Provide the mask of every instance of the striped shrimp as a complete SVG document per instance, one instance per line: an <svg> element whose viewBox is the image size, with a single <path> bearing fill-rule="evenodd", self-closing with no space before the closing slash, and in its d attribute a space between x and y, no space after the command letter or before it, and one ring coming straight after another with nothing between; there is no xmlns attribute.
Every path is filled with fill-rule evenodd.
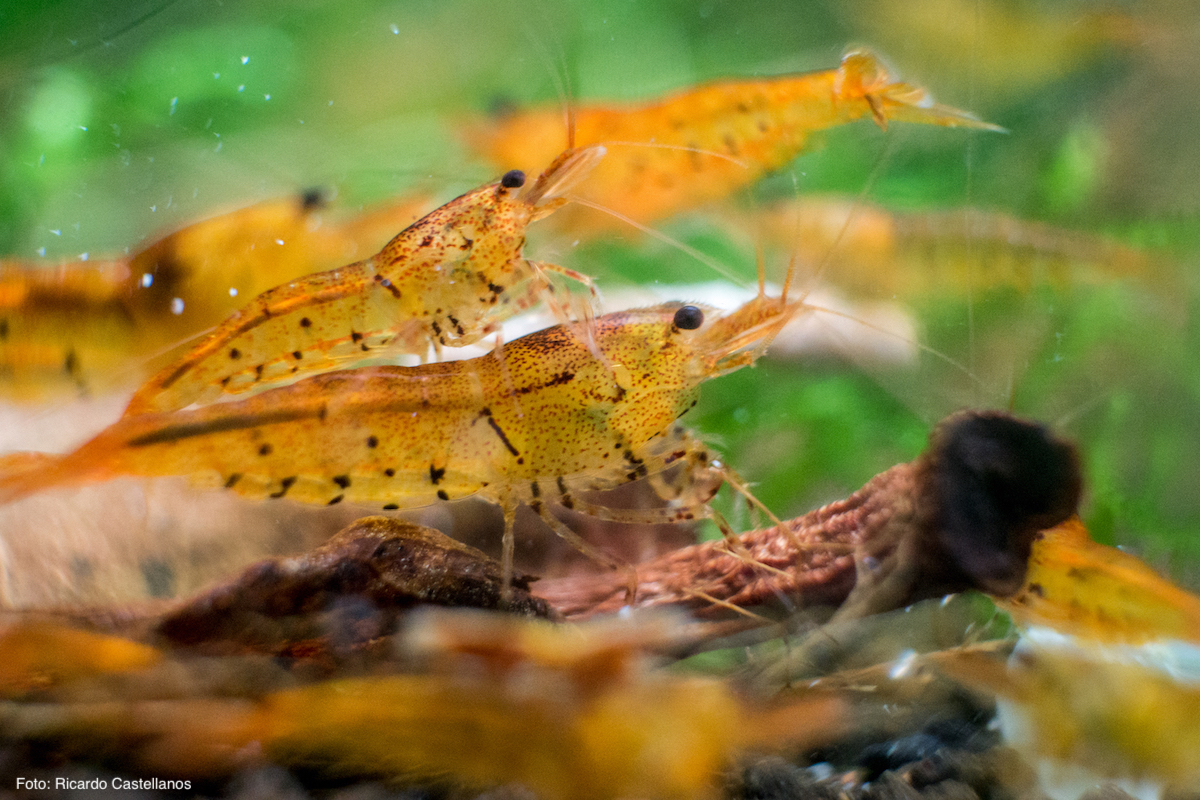
<svg viewBox="0 0 1200 800"><path fill-rule="evenodd" d="M581 340L570 325L557 325L512 341L497 352L472 359L409 367L377 366L319 374L238 400L173 412L127 415L73 452L62 456L19 452L0 461L0 502L8 502L49 488L103 481L122 476L184 475L249 496L279 498L330 505L346 501L397 510L478 495L504 509L504 567L511 576L514 517L519 504L529 505L557 533L610 566L549 511L553 504L620 522L667 522L698 518L721 519L707 504L722 478L743 492L735 477L697 441L679 433L674 422L696 403L702 382L753 363L804 303L786 300L786 288L780 298L758 297L723 317L679 302L596 317L589 342ZM581 496L646 477L666 486L675 465L691 465L693 492L679 492L668 508L631 511L604 507ZM709 491L693 490L706 480Z"/></svg>
<svg viewBox="0 0 1200 800"><path fill-rule="evenodd" d="M583 105L574 112L576 144L605 144L610 152L579 193L582 199L637 222L648 222L726 196L787 163L804 150L812 133L870 116L882 128L895 121L1003 131L957 108L936 104L923 87L897 80L876 55L864 49L847 51L838 69L755 80L722 81L687 89L660 100L629 106ZM544 163L560 140L561 113L551 109L514 114L467 132L472 144L490 161L506 163Z"/></svg>
<svg viewBox="0 0 1200 800"><path fill-rule="evenodd" d="M373 356L409 353L424 357L431 348L466 346L495 331L502 319L532 305L549 286L545 272L554 271L591 286L588 278L558 266L527 261L521 254L528 224L555 211L567 201L560 196L582 179L605 153L602 147L566 150L524 193L525 174L516 170L437 209L396 235L376 256L340 268L313 274L266 291L228 318L177 362L169 365L136 392L125 414L133 416L152 411L169 411L229 393L245 392Z"/></svg>

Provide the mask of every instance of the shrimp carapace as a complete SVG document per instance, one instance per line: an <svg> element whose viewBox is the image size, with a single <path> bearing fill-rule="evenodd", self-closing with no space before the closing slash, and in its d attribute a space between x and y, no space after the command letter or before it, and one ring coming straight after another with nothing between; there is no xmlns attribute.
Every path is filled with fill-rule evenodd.
<svg viewBox="0 0 1200 800"><path fill-rule="evenodd" d="M527 225L566 203L562 196L605 154L601 147L563 152L530 187L521 171L509 171L501 179L452 200L399 233L375 256L340 268L313 274L263 292L227 319L180 360L163 370L135 393L126 414L173 410L229 393L253 390L357 360L403 353L424 357L432 347L469 345L495 330L503 319L534 304L548 284L545 270L556 271L586 282L586 278L568 270L527 261L522 255Z"/></svg>
<svg viewBox="0 0 1200 800"><path fill-rule="evenodd" d="M427 200L409 196L345 220L330 218L335 212L323 208L318 192L306 192L301 196L261 203L198 222L160 238L131 256L108 260L95 258L52 266L14 259L0 260L0 396L18 400L45 400L69 394L95 394L145 379L145 361L171 343L197 335L243 306L245 299L283 281L341 264L377 249L398 228L416 219Z"/></svg>
<svg viewBox="0 0 1200 800"><path fill-rule="evenodd" d="M648 222L724 196L787 164L805 148L811 133L869 116L884 128L890 120L1001 131L963 111L934 103L926 89L897 80L874 54L862 49L847 52L839 69L756 80L720 81L688 89L661 100L630 106L581 105L574 113L576 145L604 144L610 152L577 193L581 198L637 221ZM475 127L467 134L473 146L493 163L544 164L561 140L562 116L556 108L511 114Z"/></svg>
<svg viewBox="0 0 1200 800"><path fill-rule="evenodd" d="M102 481L124 475L147 476L183 475L252 496L293 499L316 504L369 503L395 510L476 495L501 505L506 515L505 567L511 570L511 535L516 506L525 502L562 535L577 543L577 538L548 512L547 503L589 511L600 508L578 497L581 492L608 489L685 464L722 472L698 442L672 435L675 421L696 403L701 382L753 362L780 327L804 306L800 302L759 298L716 320L698 306L674 303L597 317L586 342L568 324L548 328L505 344L500 354L415 367L379 366L320 374L243 399L179 411L126 416L75 451L62 456L18 452L0 461L0 503L56 486ZM691 504L628 514L619 510L604 510L605 518L666 522L710 516L710 493L690 494Z"/></svg>

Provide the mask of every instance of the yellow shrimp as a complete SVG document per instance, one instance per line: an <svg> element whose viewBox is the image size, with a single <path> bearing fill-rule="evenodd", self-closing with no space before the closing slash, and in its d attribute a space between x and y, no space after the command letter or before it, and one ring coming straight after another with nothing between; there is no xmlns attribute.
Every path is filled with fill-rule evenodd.
<svg viewBox="0 0 1200 800"><path fill-rule="evenodd" d="M135 393L126 413L130 415L181 408L219 395L257 389L278 381L336 367L341 362L384 354L409 353L424 357L432 347L470 345L494 330L502 319L533 304L548 284L544 270L556 271L590 285L588 278L558 266L529 262L521 255L527 226L565 204L561 195L587 174L604 152L601 147L564 151L524 193L517 192L525 183L525 174L516 170L439 208L399 233L374 257L269 289L230 317L180 360L164 369Z"/></svg>
<svg viewBox="0 0 1200 800"><path fill-rule="evenodd" d="M123 476L185 475L250 496L286 497L309 503L380 503L384 509L409 508L476 495L503 507L505 575L511 575L512 527L518 504L529 504L557 533L590 552L546 507L552 503L615 520L662 522L716 516L705 504L712 492L666 509L629 511L603 508L580 497L581 492L608 489L647 476L660 476L676 463L700 465L699 473L729 475L696 441L672 435L672 423L695 404L701 382L753 363L776 333L804 304L786 301L786 294L776 300L760 296L724 317L706 321L701 307L674 303L597 317L589 342L582 341L567 324L551 327L508 343L499 352L464 361L427 364L418 367L378 366L322 374L238 400L181 411L126 416L72 453L61 456L21 452L0 461L0 502L8 502L53 486L83 484Z"/></svg>
<svg viewBox="0 0 1200 800"><path fill-rule="evenodd" d="M346 221L326 220L318 193L308 191L302 196L261 203L198 222L166 235L129 257L69 262L54 266L16 259L0 259L0 395L8 399L37 401L67 393L86 394L115 387L123 376L135 383L147 377L139 367L166 343L195 336L237 310L249 298L281 282L343 263L380 246L396 229L415 220L427 199L406 197Z"/></svg>

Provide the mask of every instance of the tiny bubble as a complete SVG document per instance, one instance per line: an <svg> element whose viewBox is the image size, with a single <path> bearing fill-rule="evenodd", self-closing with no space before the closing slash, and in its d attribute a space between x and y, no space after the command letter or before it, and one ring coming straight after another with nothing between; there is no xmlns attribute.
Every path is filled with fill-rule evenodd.
<svg viewBox="0 0 1200 800"><path fill-rule="evenodd" d="M51 233L57 236L61 236L61 230L59 229L50 229Z"/></svg>
<svg viewBox="0 0 1200 800"><path fill-rule="evenodd" d="M239 85L237 90L239 93L244 91L246 85L242 84L240 85Z"/></svg>
<svg viewBox="0 0 1200 800"><path fill-rule="evenodd" d="M249 59L249 56L242 56L241 58L241 62L243 65L248 63Z"/></svg>
<svg viewBox="0 0 1200 800"><path fill-rule="evenodd" d="M88 252L84 252L80 254L80 260L83 261L87 261L89 257L89 253Z"/></svg>
<svg viewBox="0 0 1200 800"><path fill-rule="evenodd" d="M39 254L37 255L44 257L45 255L46 249L43 245L43 247L39 247L36 252Z"/></svg>
<svg viewBox="0 0 1200 800"><path fill-rule="evenodd" d="M214 79L219 79L220 77L220 73L218 72L214 72L213 75Z"/></svg>
<svg viewBox="0 0 1200 800"><path fill-rule="evenodd" d="M276 239L275 241L277 245L283 246L286 242L282 239Z"/></svg>
<svg viewBox="0 0 1200 800"><path fill-rule="evenodd" d="M85 126L81 125L80 124L79 129L86 132L89 129Z"/></svg>
<svg viewBox="0 0 1200 800"><path fill-rule="evenodd" d="M156 212L157 208L157 206L156 205L152 205L150 208L150 209L152 212Z"/></svg>
<svg viewBox="0 0 1200 800"><path fill-rule="evenodd" d="M398 35L400 31L398 26L395 24L391 24L390 27L391 32L395 35Z"/></svg>
<svg viewBox="0 0 1200 800"><path fill-rule="evenodd" d="M229 290L229 294L231 297L235 297L238 295L238 291L236 287L231 287Z"/></svg>
<svg viewBox="0 0 1200 800"><path fill-rule="evenodd" d="M178 315L182 314L184 309L184 301L180 298L173 298L171 302L171 310L173 314Z"/></svg>
<svg viewBox="0 0 1200 800"><path fill-rule="evenodd" d="M153 285L154 277L152 274L148 273L144 273L141 278L141 286L144 288L148 288Z"/></svg>
<svg viewBox="0 0 1200 800"><path fill-rule="evenodd" d="M214 150L214 152L220 152L222 148L223 143L219 141Z"/></svg>
<svg viewBox="0 0 1200 800"><path fill-rule="evenodd" d="M268 101L271 99L271 95L268 93L267 92L264 96L265 100Z"/></svg>
<svg viewBox="0 0 1200 800"><path fill-rule="evenodd" d="M170 102L170 108L169 115L174 115L178 101L178 97L173 97Z"/></svg>

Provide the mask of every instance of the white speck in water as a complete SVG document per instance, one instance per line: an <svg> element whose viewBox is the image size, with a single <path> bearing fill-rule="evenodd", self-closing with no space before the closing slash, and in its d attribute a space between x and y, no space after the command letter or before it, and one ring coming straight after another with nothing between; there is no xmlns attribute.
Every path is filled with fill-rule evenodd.
<svg viewBox="0 0 1200 800"><path fill-rule="evenodd" d="M212 117L208 118L204 126L204 129L208 130L211 126L213 121Z"/></svg>
<svg viewBox="0 0 1200 800"><path fill-rule="evenodd" d="M218 142L214 150L214 152L220 152L222 148L223 142Z"/></svg>
<svg viewBox="0 0 1200 800"><path fill-rule="evenodd" d="M400 31L398 26L394 23L389 26L391 31L394 35L398 35Z"/></svg>
<svg viewBox="0 0 1200 800"><path fill-rule="evenodd" d="M271 95L268 93L267 92L264 96L265 100L268 101L271 99Z"/></svg>
<svg viewBox="0 0 1200 800"><path fill-rule="evenodd" d="M154 280L154 276L150 273L144 273L141 277L141 286L144 288L148 288L152 286Z"/></svg>
<svg viewBox="0 0 1200 800"><path fill-rule="evenodd" d="M152 212L156 212L157 208L157 206L156 205L152 205L150 208L150 209Z"/></svg>
<svg viewBox="0 0 1200 800"><path fill-rule="evenodd" d="M245 84L240 84L237 89L239 93L243 92L245 88Z"/></svg>
<svg viewBox="0 0 1200 800"><path fill-rule="evenodd" d="M173 97L170 102L170 106L169 115L173 115L176 109L178 101L178 97Z"/></svg>
<svg viewBox="0 0 1200 800"><path fill-rule="evenodd" d="M243 65L247 64L249 60L249 56L242 56L241 58L241 62Z"/></svg>
<svg viewBox="0 0 1200 800"><path fill-rule="evenodd" d="M182 314L184 309L184 301L180 298L173 298L171 302L171 310L173 314L178 315Z"/></svg>
<svg viewBox="0 0 1200 800"><path fill-rule="evenodd" d="M46 252L46 248L43 246L44 247L39 247L36 252L37 252L39 256L44 257Z"/></svg>
<svg viewBox="0 0 1200 800"><path fill-rule="evenodd" d="M89 253L88 252L84 252L80 254L80 260L83 261L87 261L89 257Z"/></svg>
<svg viewBox="0 0 1200 800"><path fill-rule="evenodd" d="M88 130L87 126L80 125L79 128L81 130L86 132Z"/></svg>
<svg viewBox="0 0 1200 800"><path fill-rule="evenodd" d="M238 296L238 292L237 288L233 287L232 286L229 290L229 296L234 297Z"/></svg>
<svg viewBox="0 0 1200 800"><path fill-rule="evenodd" d="M45 153L41 154L38 161L38 165L40 166L44 164L45 158Z"/></svg>
<svg viewBox="0 0 1200 800"><path fill-rule="evenodd" d="M49 229L51 233L57 236L61 236L61 230L59 229Z"/></svg>
<svg viewBox="0 0 1200 800"><path fill-rule="evenodd" d="M220 77L220 72L214 72L213 75L214 79L219 79Z"/></svg>
<svg viewBox="0 0 1200 800"><path fill-rule="evenodd" d="M281 239L276 239L275 241L277 245L283 246L285 243L285 241Z"/></svg>
<svg viewBox="0 0 1200 800"><path fill-rule="evenodd" d="M333 105L333 101L332 99L328 101L328 106L332 106Z"/></svg>

